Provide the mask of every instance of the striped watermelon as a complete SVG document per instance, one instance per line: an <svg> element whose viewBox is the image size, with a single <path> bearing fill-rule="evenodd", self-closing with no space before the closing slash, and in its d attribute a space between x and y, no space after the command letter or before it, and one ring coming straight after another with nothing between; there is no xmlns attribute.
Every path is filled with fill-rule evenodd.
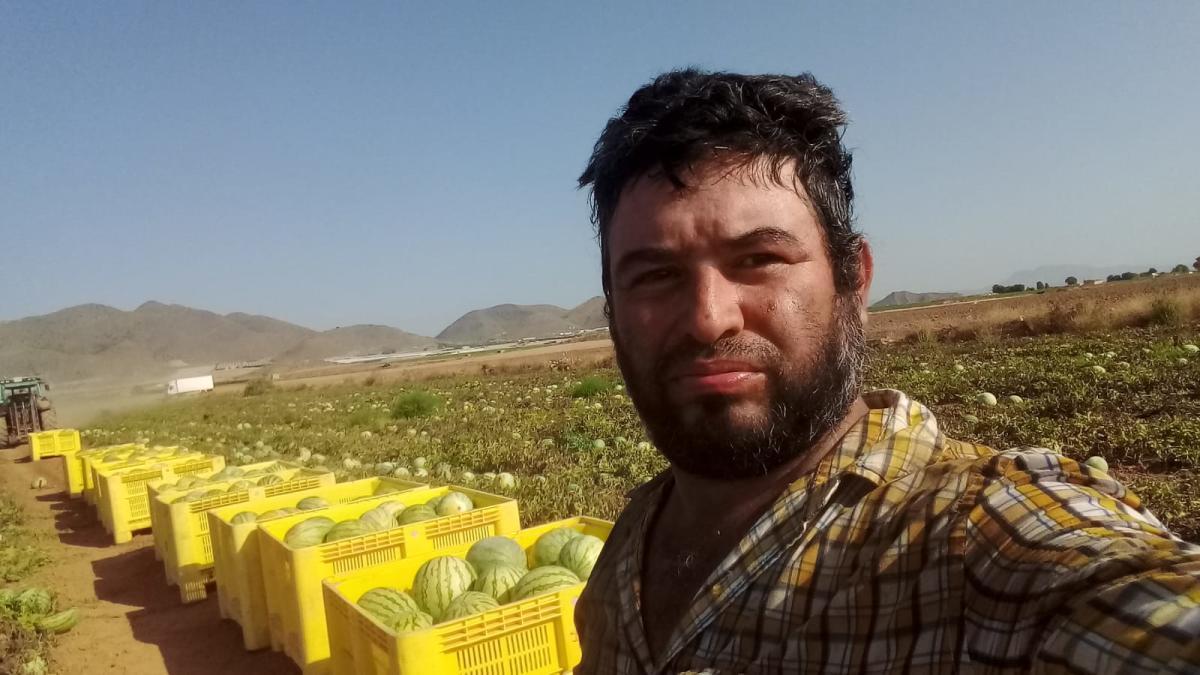
<svg viewBox="0 0 1200 675"><path fill-rule="evenodd" d="M287 509L273 509L259 515L259 520L266 520L290 515L292 512Z"/></svg>
<svg viewBox="0 0 1200 675"><path fill-rule="evenodd" d="M340 521L332 527L325 536L324 540L326 543L365 535L373 533L375 530L368 525L356 519Z"/></svg>
<svg viewBox="0 0 1200 675"><path fill-rule="evenodd" d="M391 629L398 633L410 632L430 628L433 626L433 620L431 616L423 612L404 612L395 615L388 625Z"/></svg>
<svg viewBox="0 0 1200 675"><path fill-rule="evenodd" d="M548 565L536 568L525 575L509 592L509 600L514 602L530 598L534 596L572 586L581 582L573 572L565 568L553 565Z"/></svg>
<svg viewBox="0 0 1200 675"><path fill-rule="evenodd" d="M420 609L416 602L406 593L394 588L384 587L379 587L367 591L360 598L357 603L361 608L387 625L392 618L401 613L419 613Z"/></svg>
<svg viewBox="0 0 1200 675"><path fill-rule="evenodd" d="M386 511L392 518L395 521L401 512L402 514L406 507L402 502L395 500L390 500L379 504L374 508Z"/></svg>
<svg viewBox="0 0 1200 675"><path fill-rule="evenodd" d="M40 619L35 622L35 627L44 632L59 634L64 633L72 629L79 621L80 617L77 609L73 608Z"/></svg>
<svg viewBox="0 0 1200 675"><path fill-rule="evenodd" d="M465 494L457 491L453 491L448 493L440 499L434 508L438 516L447 516L460 514L471 510L474 506L473 501Z"/></svg>
<svg viewBox="0 0 1200 675"><path fill-rule="evenodd" d="M471 586L472 591L484 593L500 602L508 602L508 592L526 575L527 571L523 566L516 566L505 564L497 564L493 563L483 569Z"/></svg>
<svg viewBox="0 0 1200 675"><path fill-rule="evenodd" d="M498 601L490 595L481 592L467 591L451 601L442 615L439 623L455 620L500 607Z"/></svg>
<svg viewBox="0 0 1200 675"><path fill-rule="evenodd" d="M562 547L558 560L558 564L574 572L580 579L585 581L589 578L597 559L604 544L603 540L591 535L583 535L570 540Z"/></svg>
<svg viewBox="0 0 1200 675"><path fill-rule="evenodd" d="M559 527L540 536L535 543L533 550L534 567L556 564L562 547L571 539L581 536L581 533L568 527Z"/></svg>
<svg viewBox="0 0 1200 675"><path fill-rule="evenodd" d="M414 523L433 519L437 517L436 511L425 505L417 505L405 509L399 516L398 521L399 525L406 525Z"/></svg>
<svg viewBox="0 0 1200 675"><path fill-rule="evenodd" d="M254 486L254 484L247 480L237 480L231 484L227 490L229 493L248 490Z"/></svg>
<svg viewBox="0 0 1200 675"><path fill-rule="evenodd" d="M453 599L470 589L476 575L470 564L463 559L451 556L440 556L429 560L420 567L414 578L412 592L418 604L436 620L440 618Z"/></svg>
<svg viewBox="0 0 1200 675"><path fill-rule="evenodd" d="M368 510L359 517L359 521L366 525L374 531L385 531L391 529L396 526L396 522L392 517L387 510L378 507Z"/></svg>
<svg viewBox="0 0 1200 675"><path fill-rule="evenodd" d="M315 545L322 543L326 535L335 525L332 519L322 516L317 516L302 521L292 526L285 535L284 541L289 547L297 549ZM265 518L267 514L260 516Z"/></svg>
<svg viewBox="0 0 1200 675"><path fill-rule="evenodd" d="M258 515L250 511L244 511L235 515L231 518L230 523L235 525L249 523L255 523L258 519Z"/></svg>
<svg viewBox="0 0 1200 675"><path fill-rule="evenodd" d="M478 570L482 570L489 566L497 564L507 564L527 568L527 562L526 553L516 541L504 536L492 536L480 540L472 545L465 558Z"/></svg>
<svg viewBox="0 0 1200 675"><path fill-rule="evenodd" d="M202 493L201 499L205 499L224 496L225 491L218 489L212 489Z"/></svg>
<svg viewBox="0 0 1200 675"><path fill-rule="evenodd" d="M311 496L300 500L297 504L296 507L301 510L312 510L329 507L329 503L323 498L315 496Z"/></svg>
<svg viewBox="0 0 1200 675"><path fill-rule="evenodd" d="M273 473L266 475L259 479L257 484L260 486L267 486L280 484L284 482L283 478L277 474Z"/></svg>

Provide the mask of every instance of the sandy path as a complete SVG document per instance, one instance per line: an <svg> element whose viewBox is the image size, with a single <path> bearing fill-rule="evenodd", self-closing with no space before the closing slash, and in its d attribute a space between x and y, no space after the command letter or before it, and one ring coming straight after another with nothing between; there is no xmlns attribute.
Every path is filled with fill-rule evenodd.
<svg viewBox="0 0 1200 675"><path fill-rule="evenodd" d="M128 544L114 545L90 508L80 500L70 500L64 492L61 457L29 462L27 445L0 451L0 478L7 492L25 508L29 526L46 535L42 543L53 561L28 581L55 589L62 607L78 606L84 617L78 627L62 637L53 653L57 673L84 673L177 674L182 675L299 673L298 669L283 654L266 651L248 653L242 647L240 630L234 622L220 620L215 592L203 602L182 606L176 589L167 585L161 563L155 560L149 533L138 535ZM31 491L30 484L37 475L48 479L49 488Z"/></svg>

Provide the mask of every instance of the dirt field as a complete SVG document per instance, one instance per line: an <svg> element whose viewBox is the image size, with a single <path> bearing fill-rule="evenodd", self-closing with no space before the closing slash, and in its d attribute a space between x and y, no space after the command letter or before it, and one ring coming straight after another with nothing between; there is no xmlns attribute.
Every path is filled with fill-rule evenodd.
<svg viewBox="0 0 1200 675"><path fill-rule="evenodd" d="M1030 294L1007 298L1000 296L949 304L870 313L868 332L872 339L896 340L905 339L920 331L927 331L935 335L962 334L991 329L1020 332L1022 324L1031 327L1038 322L1044 322L1054 313L1096 327L1108 327L1126 325L1148 309L1154 298L1161 296L1176 299L1188 313L1200 311L1200 273L1111 283L1090 287L1054 288L1042 294Z"/></svg>
<svg viewBox="0 0 1200 675"><path fill-rule="evenodd" d="M93 514L81 501L69 499L63 489L61 457L30 463L27 445L0 451L0 478L6 490L26 509L29 527L46 534L42 544L53 560L27 582L55 589L62 607L79 606L84 618L76 628L62 636L53 653L57 673L126 673L136 675L291 674L300 672L286 656L269 650L252 653L243 650L239 626L220 619L215 593L205 601L183 606L175 589L167 585L162 564L154 559L151 534L140 534L127 544L115 546ZM50 486L42 490L30 490L31 481L38 476L46 478Z"/></svg>

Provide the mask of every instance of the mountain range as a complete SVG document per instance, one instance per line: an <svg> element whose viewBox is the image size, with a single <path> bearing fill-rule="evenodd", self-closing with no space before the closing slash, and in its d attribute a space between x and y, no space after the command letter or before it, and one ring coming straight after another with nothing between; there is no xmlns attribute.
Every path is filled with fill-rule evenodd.
<svg viewBox="0 0 1200 675"><path fill-rule="evenodd" d="M354 325L319 331L266 316L237 313L223 315L204 310L150 301L129 312L100 304L79 305L44 315L0 322L0 376L36 374L61 382L99 378L127 380L164 376L188 366L268 360L283 363L317 362L330 357L420 351L445 345L476 344L530 337L549 337L561 333L605 326L602 298L596 297L570 310L548 305L505 305L469 312L446 328L436 339L381 325Z"/></svg>

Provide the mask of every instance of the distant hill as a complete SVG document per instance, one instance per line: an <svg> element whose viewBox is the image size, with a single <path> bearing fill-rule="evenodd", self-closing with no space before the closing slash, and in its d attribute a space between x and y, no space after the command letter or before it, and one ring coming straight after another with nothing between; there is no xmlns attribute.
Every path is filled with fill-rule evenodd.
<svg viewBox="0 0 1200 675"><path fill-rule="evenodd" d="M433 339L382 326L354 326L321 332L269 317L239 313L224 315L179 305L148 302L132 311L125 311L98 304L79 305L49 314L0 323L0 375L38 374L59 381L99 378L127 381L164 376L188 366L267 359L292 361L317 360L329 357L391 349L402 351L436 344Z"/></svg>
<svg viewBox="0 0 1200 675"><path fill-rule="evenodd" d="M871 305L871 309L879 309L939 301L940 300L961 297L959 293L944 292L919 293L907 291L896 291L891 293L884 298Z"/></svg>
<svg viewBox="0 0 1200 675"><path fill-rule="evenodd" d="M356 325L337 328L308 336L293 347L280 355L277 360L286 362L317 361L336 356L361 356L373 354L411 352L439 346L437 340L381 325Z"/></svg>
<svg viewBox="0 0 1200 675"><path fill-rule="evenodd" d="M506 304L467 312L436 336L439 341L456 344L483 344L494 341L516 340L526 338L552 337L558 334L586 329L603 327L607 325L603 315L603 298L597 296L570 310L552 305L524 305Z"/></svg>

